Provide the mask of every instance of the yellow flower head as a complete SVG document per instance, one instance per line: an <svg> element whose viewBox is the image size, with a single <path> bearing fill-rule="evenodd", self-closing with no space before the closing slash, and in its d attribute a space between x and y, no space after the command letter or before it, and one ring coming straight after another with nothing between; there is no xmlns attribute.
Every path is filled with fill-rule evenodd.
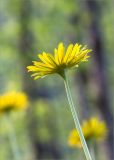
<svg viewBox="0 0 114 160"><path fill-rule="evenodd" d="M25 93L17 92L9 92L7 93L6 93L2 95L0 95L0 113L7 112L14 110L22 110L26 108L28 103L27 97Z"/></svg>
<svg viewBox="0 0 114 160"><path fill-rule="evenodd" d="M80 139L78 133L76 129L73 129L71 132L68 140L68 144L73 147L80 147L78 148L82 147Z"/></svg>
<svg viewBox="0 0 114 160"><path fill-rule="evenodd" d="M76 43L75 45L71 44L68 47L65 52L65 48L62 42L58 45L58 49L55 48L54 53L54 55L51 55L53 54L43 52L43 53L38 55L41 61L33 61L33 65L32 66L28 66L27 68L29 72L33 72L35 73L31 75L35 77L34 79L36 79L52 74L56 73L62 75L64 72L64 70L69 69L76 67L77 67L80 62L87 61L89 57L88 54L88 53L92 51L86 48L88 47L80 45Z"/></svg>
<svg viewBox="0 0 114 160"><path fill-rule="evenodd" d="M97 141L102 140L106 137L107 133L108 130L106 125L104 121L100 121L99 119L92 117L94 118L92 118L88 120L86 120L83 122L81 127L85 138L87 141L90 140L92 140ZM82 146L81 143L78 133L76 129L73 129L70 134L68 141L69 145L72 146L76 147L80 147Z"/></svg>

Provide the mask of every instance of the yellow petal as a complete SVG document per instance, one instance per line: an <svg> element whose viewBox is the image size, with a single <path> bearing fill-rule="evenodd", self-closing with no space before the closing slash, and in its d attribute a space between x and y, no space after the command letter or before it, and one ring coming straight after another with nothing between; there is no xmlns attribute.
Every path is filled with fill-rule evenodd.
<svg viewBox="0 0 114 160"><path fill-rule="evenodd" d="M46 54L44 55L47 60L49 60L52 65L52 66L56 67L57 65L55 61L54 56L52 56L52 55L48 53L49 54L44 53Z"/></svg>
<svg viewBox="0 0 114 160"><path fill-rule="evenodd" d="M79 54L81 46L82 45L75 44L75 47L74 45L73 49L71 53L71 56L68 58L67 63L68 63L73 60L75 56Z"/></svg>
<svg viewBox="0 0 114 160"><path fill-rule="evenodd" d="M54 68L50 66L50 65L42 63L42 62L33 61L34 65L38 68L45 68L52 69Z"/></svg>
<svg viewBox="0 0 114 160"><path fill-rule="evenodd" d="M28 66L27 68L29 73L31 70L33 72L37 71L37 67L33 66Z"/></svg>
<svg viewBox="0 0 114 160"><path fill-rule="evenodd" d="M64 63L67 63L67 61L71 54L73 48L73 44L70 44L67 49L64 59Z"/></svg>
<svg viewBox="0 0 114 160"><path fill-rule="evenodd" d="M81 45L78 45L77 42L73 48L72 52L72 56L76 56L80 49Z"/></svg>
<svg viewBox="0 0 114 160"><path fill-rule="evenodd" d="M58 53L58 58L59 64L61 64L64 57L64 47L63 43L60 43L58 46L58 51L57 55Z"/></svg>
<svg viewBox="0 0 114 160"><path fill-rule="evenodd" d="M58 51L55 47L54 51L55 55L55 61L57 65L59 65L58 52Z"/></svg>
<svg viewBox="0 0 114 160"><path fill-rule="evenodd" d="M54 64L53 63L47 56L47 55L44 51L43 54L39 54L38 56L42 61L43 62L46 64L48 65L46 66L51 66L49 67L53 68L53 64L54 66L56 65Z"/></svg>

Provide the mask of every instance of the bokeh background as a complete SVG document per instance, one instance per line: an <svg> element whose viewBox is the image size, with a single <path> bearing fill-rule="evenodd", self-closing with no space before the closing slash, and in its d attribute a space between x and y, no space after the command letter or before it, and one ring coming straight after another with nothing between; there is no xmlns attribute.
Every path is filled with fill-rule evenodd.
<svg viewBox="0 0 114 160"><path fill-rule="evenodd" d="M109 130L107 138L104 142L97 144L97 149L96 160L114 160L113 153L113 127L114 123L113 119L114 113L113 107L114 103L114 69L113 54L114 38L113 34L114 28L114 4L113 0L34 0L1 0L0 3L0 94L12 90L19 91L23 91L29 96L29 107L27 111L13 114L12 119L16 132L19 149L23 160L76 160L74 159L80 160L84 159L84 154L82 149L72 148L68 147L68 138L70 131L74 128L74 124L68 104L62 79L58 76L50 76L40 80L34 81L27 72L26 66L32 64L32 60L37 60L37 54L46 51L53 53L53 49L62 41L66 46L70 43L76 43L87 44L89 48L92 48L91 59L85 64L81 64L79 68L74 71L69 72L68 76L73 96L74 102L77 106L80 121L89 117L94 116L100 117L102 119L106 122ZM7 130L1 116L0 121L0 160L13 160L12 152L8 141Z"/></svg>

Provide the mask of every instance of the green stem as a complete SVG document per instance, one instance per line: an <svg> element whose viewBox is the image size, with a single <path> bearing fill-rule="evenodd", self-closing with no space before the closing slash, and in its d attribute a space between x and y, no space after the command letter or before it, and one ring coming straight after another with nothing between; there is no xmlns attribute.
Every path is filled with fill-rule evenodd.
<svg viewBox="0 0 114 160"><path fill-rule="evenodd" d="M95 152L93 144L90 146L90 150L92 155L93 160L95 160Z"/></svg>
<svg viewBox="0 0 114 160"><path fill-rule="evenodd" d="M74 106L71 94L68 83L66 76L64 74L64 80L66 92L68 100L72 114L76 128L78 132L82 145L85 155L87 160L92 160L91 156L89 152L89 149L88 148L84 137L82 131L78 118L77 113L75 109L75 106Z"/></svg>
<svg viewBox="0 0 114 160"><path fill-rule="evenodd" d="M8 133L11 149L12 147L12 151L14 158L14 160L21 160L19 150L17 144L16 135L15 134L15 130L11 121L10 115L6 115L5 117L7 126L9 131Z"/></svg>

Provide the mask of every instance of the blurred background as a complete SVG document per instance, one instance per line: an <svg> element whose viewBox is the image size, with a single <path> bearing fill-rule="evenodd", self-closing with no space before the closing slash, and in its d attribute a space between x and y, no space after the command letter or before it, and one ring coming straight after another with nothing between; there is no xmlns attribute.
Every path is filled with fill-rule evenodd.
<svg viewBox="0 0 114 160"><path fill-rule="evenodd" d="M77 106L80 122L84 119L93 116L99 117L105 121L108 127L108 137L101 143L97 144L97 149L96 160L113 160L113 144L114 140L113 127L114 123L113 119L114 113L113 107L114 103L114 68L114 61L113 63L114 56L113 52L114 38L113 34L114 28L114 4L113 0L34 0L1 0L0 3L0 94L13 90L18 91L23 91L29 96L29 106L27 111L13 114L12 119L15 128L17 140L22 159L20 160L80 160L84 159L84 154L82 149L72 148L68 146L68 139L70 131L74 128L74 124L66 97L65 91L62 79L56 75L47 77L38 81L34 81L27 72L26 66L31 65L33 60L37 60L37 54L45 51L53 53L54 48L58 45L59 42L63 42L66 46L70 43L77 43L85 44L92 49L91 57L87 64L81 64L79 68L73 71L69 72L68 76L73 96L74 102ZM7 130L1 116L0 121L0 160L14 160L7 136Z"/></svg>

